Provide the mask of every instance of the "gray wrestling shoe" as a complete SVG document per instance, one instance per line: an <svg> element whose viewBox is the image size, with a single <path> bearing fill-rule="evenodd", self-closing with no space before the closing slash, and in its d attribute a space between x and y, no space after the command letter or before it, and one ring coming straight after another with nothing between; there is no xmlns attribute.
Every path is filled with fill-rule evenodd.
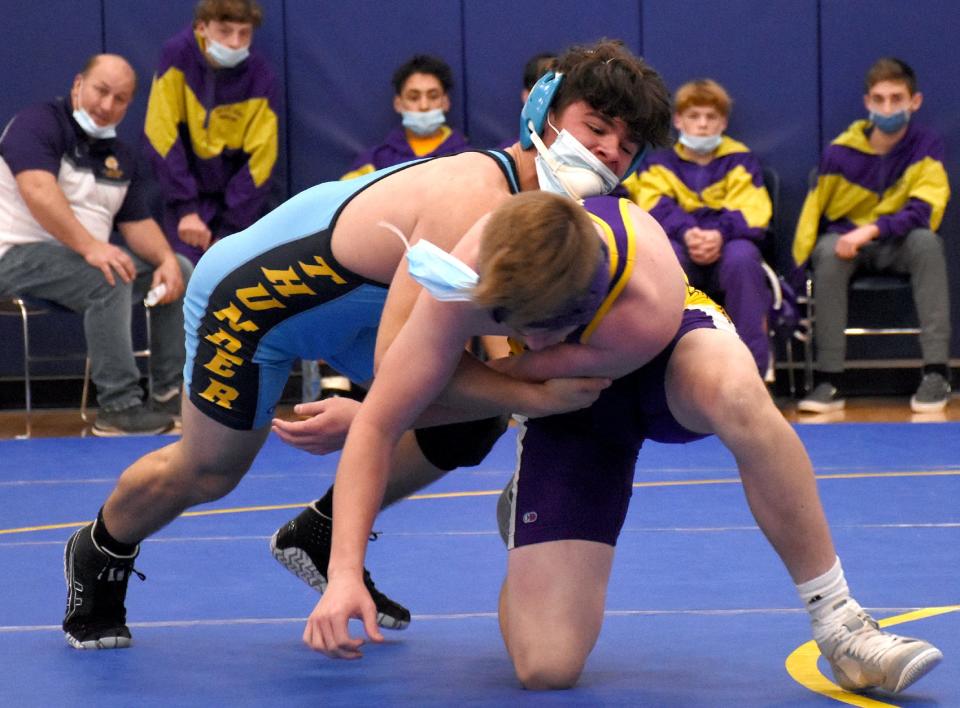
<svg viewBox="0 0 960 708"><path fill-rule="evenodd" d="M861 691L872 688L880 688L896 694L911 685L934 668L942 660L942 652L928 642L880 631L879 624L852 599L845 599L841 617L826 626L813 622L815 638L822 654L827 660L839 685L846 690Z"/></svg>

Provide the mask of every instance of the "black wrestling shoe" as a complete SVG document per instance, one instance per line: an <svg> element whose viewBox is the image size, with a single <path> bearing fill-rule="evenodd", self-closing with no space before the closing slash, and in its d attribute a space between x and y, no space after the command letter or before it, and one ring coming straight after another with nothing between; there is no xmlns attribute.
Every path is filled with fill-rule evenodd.
<svg viewBox="0 0 960 708"><path fill-rule="evenodd" d="M136 574L142 581L146 577L133 568L133 562L139 552L139 546L131 556L119 556L97 546L92 536L93 522L77 531L67 542L64 555L64 572L67 588L67 600L65 617L62 626L67 642L76 649L112 649L130 647L131 635L126 623L125 596L130 573Z"/></svg>
<svg viewBox="0 0 960 708"><path fill-rule="evenodd" d="M309 505L303 512L279 529L271 538L270 545L272 555L291 572L322 594L327 586L327 568L329 561L332 537L332 520ZM374 602L377 610L377 624L383 628L398 630L406 628L410 621L410 611L377 590L368 571L364 568L364 583Z"/></svg>

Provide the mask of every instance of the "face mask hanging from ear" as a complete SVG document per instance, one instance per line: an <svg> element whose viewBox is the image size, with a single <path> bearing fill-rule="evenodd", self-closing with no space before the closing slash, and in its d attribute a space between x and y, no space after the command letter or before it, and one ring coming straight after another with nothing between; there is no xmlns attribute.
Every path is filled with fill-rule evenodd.
<svg viewBox="0 0 960 708"><path fill-rule="evenodd" d="M377 225L390 231L404 242L409 275L419 284L436 300L445 302L456 301L472 301L472 293L479 280L478 274L459 259L422 238L411 247L408 240L397 226L381 220Z"/></svg>
<svg viewBox="0 0 960 708"><path fill-rule="evenodd" d="M691 135L681 131L679 138L679 142L686 147L696 153L701 154L707 154L711 153L718 148L722 141L722 135L718 134L706 136L701 136Z"/></svg>
<svg viewBox="0 0 960 708"><path fill-rule="evenodd" d="M574 199L579 200L612 192L619 183L619 177L565 129L559 132L548 120L547 125L558 135L548 149L531 124L530 138L538 152L535 161L539 184L542 190L568 196Z"/></svg>
<svg viewBox="0 0 960 708"><path fill-rule="evenodd" d="M117 123L110 124L103 126L98 125L85 109L81 105L80 98L82 94L82 89L83 83L81 78L77 92L77 103L78 107L73 111L72 116L84 132L90 137L94 139L111 139L116 137L116 129Z"/></svg>

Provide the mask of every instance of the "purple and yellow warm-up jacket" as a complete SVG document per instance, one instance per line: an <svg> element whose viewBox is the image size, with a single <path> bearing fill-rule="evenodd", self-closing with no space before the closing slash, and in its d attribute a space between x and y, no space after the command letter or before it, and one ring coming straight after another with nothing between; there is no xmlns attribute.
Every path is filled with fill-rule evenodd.
<svg viewBox="0 0 960 708"><path fill-rule="evenodd" d="M202 205L207 199L214 199L225 207L221 217L230 233L247 227L261 215L278 152L278 117L279 89L276 75L264 57L253 49L246 60L234 68L214 68L205 60L203 39L188 27L163 44L159 65L152 83L145 123L147 151L168 207L172 206L178 217L197 211L206 219Z"/></svg>
<svg viewBox="0 0 960 708"><path fill-rule="evenodd" d="M796 229L792 252L795 262L800 266L807 261L820 233L845 233L865 224L876 224L879 230L878 240L902 238L913 229L926 228L937 231L951 192L944 164L944 144L940 136L924 126L910 123L904 136L888 154L878 155L869 144L870 121L857 120L828 146L820 161L816 183L807 194Z"/></svg>
<svg viewBox="0 0 960 708"><path fill-rule="evenodd" d="M713 159L704 166L683 158L679 142L671 149L657 151L645 159L638 171L623 183L633 200L655 218L671 239L683 244L684 232L693 227L720 230L725 241L745 238L757 242L763 239L772 215L771 201L763 182L762 169L758 160L745 145L724 135Z"/></svg>

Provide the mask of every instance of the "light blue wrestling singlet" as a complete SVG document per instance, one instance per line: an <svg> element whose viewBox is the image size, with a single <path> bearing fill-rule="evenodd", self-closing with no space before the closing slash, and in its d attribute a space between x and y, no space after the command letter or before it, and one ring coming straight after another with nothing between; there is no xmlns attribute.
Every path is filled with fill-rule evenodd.
<svg viewBox="0 0 960 708"><path fill-rule="evenodd" d="M293 365L298 358L321 359L356 383L372 379L375 340L388 285L363 278L341 266L332 255L331 237L339 215L349 201L373 183L419 162L411 162L381 170L350 181L323 183L298 194L243 231L218 241L200 260L189 283L184 304L186 344L184 379L192 403L209 417L229 427L242 430L259 428L269 423ZM498 151L481 151L494 159L503 171L511 191L517 191L516 170L510 157Z"/></svg>

